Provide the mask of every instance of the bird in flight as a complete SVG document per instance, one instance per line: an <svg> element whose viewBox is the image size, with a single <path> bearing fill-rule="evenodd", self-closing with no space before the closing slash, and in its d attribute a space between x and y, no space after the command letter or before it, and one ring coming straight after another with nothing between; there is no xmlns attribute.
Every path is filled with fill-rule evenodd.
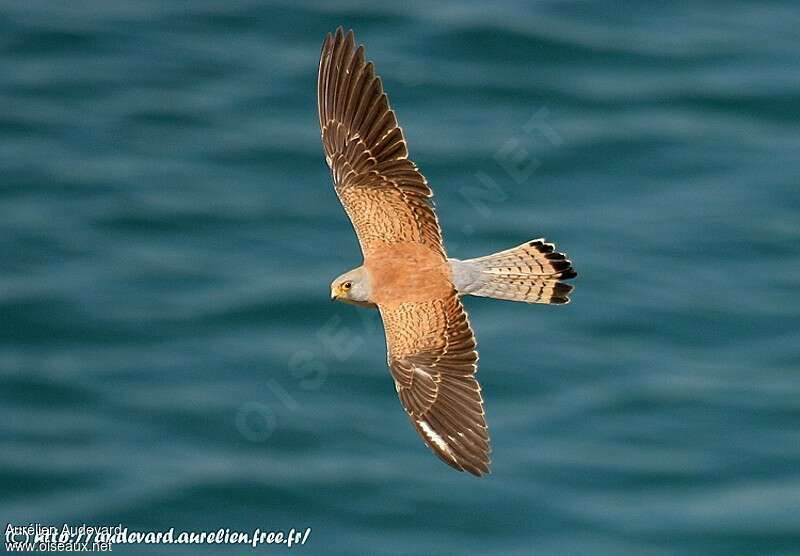
<svg viewBox="0 0 800 556"><path fill-rule="evenodd" d="M479 476L489 473L490 443L480 386L475 377L478 358L476 342L460 297L464 294L530 303L565 304L573 287L561 281L577 277L569 260L541 238L488 256L465 260L447 257L428 182L408 156L407 143L372 62L366 62L363 45L356 47L353 32L341 29L327 35L322 48L318 74L318 112L323 146L338 198L353 224L363 255L363 264L332 281L330 298L379 310L385 330L388 366L403 408L426 445L441 459L453 468Z"/></svg>

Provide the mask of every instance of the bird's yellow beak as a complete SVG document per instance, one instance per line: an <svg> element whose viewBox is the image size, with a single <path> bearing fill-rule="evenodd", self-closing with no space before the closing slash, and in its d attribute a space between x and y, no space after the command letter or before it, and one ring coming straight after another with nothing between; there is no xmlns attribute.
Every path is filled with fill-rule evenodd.
<svg viewBox="0 0 800 556"><path fill-rule="evenodd" d="M334 286L331 286L331 301L336 300L339 298L340 294L339 288Z"/></svg>

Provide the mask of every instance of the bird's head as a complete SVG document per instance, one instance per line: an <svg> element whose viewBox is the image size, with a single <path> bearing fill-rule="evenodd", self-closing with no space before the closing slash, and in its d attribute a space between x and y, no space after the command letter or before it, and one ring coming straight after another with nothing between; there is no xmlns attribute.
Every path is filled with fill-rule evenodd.
<svg viewBox="0 0 800 556"><path fill-rule="evenodd" d="M331 284L331 299L355 304L364 305L369 304L369 280L368 275L362 266L344 274L335 279Z"/></svg>

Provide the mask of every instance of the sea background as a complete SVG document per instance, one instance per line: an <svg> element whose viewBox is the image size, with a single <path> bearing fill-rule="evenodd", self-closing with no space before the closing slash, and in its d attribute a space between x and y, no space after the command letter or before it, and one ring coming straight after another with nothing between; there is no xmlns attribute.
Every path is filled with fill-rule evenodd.
<svg viewBox="0 0 800 556"><path fill-rule="evenodd" d="M130 530L313 529L307 543L291 550L303 554L705 555L800 553L800 9L796 2L442 2L382 5L370 2L46 1L0 2L0 523L126 525ZM398 402L386 365L382 329L376 313L328 301L330 279L360 263L358 244L332 189L319 138L315 94L317 61L324 34L340 25L354 29L378 68L418 165L432 184L450 256L476 257L544 235L570 256L579 274L571 305L555 307L466 299L481 354L480 374L493 441L493 474L480 480L442 465L417 438ZM120 554L280 553L283 547L115 546Z"/></svg>

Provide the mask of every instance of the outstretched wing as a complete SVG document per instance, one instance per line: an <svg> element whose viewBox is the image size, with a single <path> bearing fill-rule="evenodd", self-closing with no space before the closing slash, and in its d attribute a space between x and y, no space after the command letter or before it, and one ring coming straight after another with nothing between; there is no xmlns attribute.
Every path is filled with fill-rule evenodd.
<svg viewBox="0 0 800 556"><path fill-rule="evenodd" d="M377 243L413 242L425 244L444 256L439 224L430 200L432 193L426 181L409 158L406 143L380 79L375 73L372 62L365 62L363 45L356 48L352 31L345 34L340 26L334 35L328 34L322 48L318 76L318 107L323 145L338 196L352 222L365 257Z"/></svg>
<svg viewBox="0 0 800 556"><path fill-rule="evenodd" d="M444 462L461 471L467 471L478 476L489 473L490 440L486 423L480 386L475 377L478 358L475 339L466 314L455 292L449 297L429 301L405 303L392 307L379 306L386 332L389 367L400 399L412 423L425 442Z"/></svg>

